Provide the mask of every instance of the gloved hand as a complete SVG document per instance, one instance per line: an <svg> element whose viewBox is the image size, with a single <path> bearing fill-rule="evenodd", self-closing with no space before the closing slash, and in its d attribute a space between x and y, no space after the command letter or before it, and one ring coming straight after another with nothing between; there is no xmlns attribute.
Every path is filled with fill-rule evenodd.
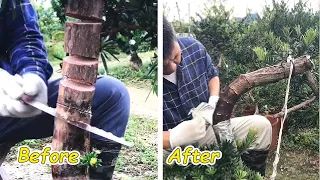
<svg viewBox="0 0 320 180"><path fill-rule="evenodd" d="M189 114L192 113L192 116L195 117L200 117L205 119L207 124L208 125L212 125L213 117L214 110L215 110L213 106L208 103L203 102L201 103L197 106L197 107L190 110Z"/></svg>
<svg viewBox="0 0 320 180"><path fill-rule="evenodd" d="M17 117L21 118L32 117L40 114L42 110L39 110L22 102L21 99L23 95L33 96L35 100L44 104L47 104L47 87L43 80L37 75L32 73L28 73L22 76L17 75L13 76L8 73L4 70L0 68L0 96L1 100L0 105L0 116L9 117Z"/></svg>
<svg viewBox="0 0 320 180"><path fill-rule="evenodd" d="M212 95L214 96L210 96L208 103L213 107L213 112L215 110L217 103L219 99L219 96L218 96Z"/></svg>
<svg viewBox="0 0 320 180"><path fill-rule="evenodd" d="M205 119L200 117L195 117L191 120L182 122L178 125L172 129L169 130L170 134L170 145L172 149L179 146L191 145L204 137L206 133L205 123L206 123Z"/></svg>

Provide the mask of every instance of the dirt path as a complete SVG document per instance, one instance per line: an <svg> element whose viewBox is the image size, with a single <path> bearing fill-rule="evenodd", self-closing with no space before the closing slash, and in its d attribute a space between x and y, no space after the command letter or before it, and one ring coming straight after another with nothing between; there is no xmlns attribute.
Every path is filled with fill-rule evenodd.
<svg viewBox="0 0 320 180"><path fill-rule="evenodd" d="M7 160L3 163L6 172L12 180L16 179L29 180L48 180L52 179L51 176L51 170L50 166L45 165L33 164L19 164L16 160L16 153L13 153L10 158L8 155ZM149 120L156 120L158 116L158 103L157 96L151 93L149 97L146 102L149 91L148 89L134 87L132 86L127 86L131 97L131 115L145 118ZM131 177L126 174L116 172L113 179L134 179ZM153 136L152 139L156 139ZM11 152L14 149L12 148Z"/></svg>
<svg viewBox="0 0 320 180"><path fill-rule="evenodd" d="M128 89L130 94L131 102L131 114L137 115L138 116L142 116L155 120L158 118L158 100L156 95L151 92L149 96L149 98L148 95L150 91L150 90L144 88L140 88L129 86L127 86Z"/></svg>
<svg viewBox="0 0 320 180"><path fill-rule="evenodd" d="M304 149L298 150L286 149L282 149L280 153L281 153L277 171L277 175L276 179L283 180L319 180L319 155L316 154ZM272 175L273 165L275 154L273 151L269 156L267 165L266 176L269 177Z"/></svg>

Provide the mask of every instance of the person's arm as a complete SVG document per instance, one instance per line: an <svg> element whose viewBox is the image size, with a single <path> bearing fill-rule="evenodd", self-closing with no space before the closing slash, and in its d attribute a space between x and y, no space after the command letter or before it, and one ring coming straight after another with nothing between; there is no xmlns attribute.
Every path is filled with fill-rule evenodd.
<svg viewBox="0 0 320 180"><path fill-rule="evenodd" d="M194 117L192 120L184 121L179 124L173 128L163 132L163 149L173 149L177 147L186 145L190 145L196 142L204 137L206 133L206 121L204 118Z"/></svg>
<svg viewBox="0 0 320 180"><path fill-rule="evenodd" d="M208 102L208 103L214 107L215 107L217 102L218 102L219 98L220 88L220 81L218 76L218 72L216 68L212 63L211 57L209 56L207 52L206 53L206 58L207 71L209 82L209 87L210 96Z"/></svg>
<svg viewBox="0 0 320 180"><path fill-rule="evenodd" d="M168 131L164 131L163 134L163 149L171 149L170 142L170 132Z"/></svg>
<svg viewBox="0 0 320 180"><path fill-rule="evenodd" d="M220 90L220 81L218 76L216 76L212 78L209 82L209 88L210 96L219 96Z"/></svg>
<svg viewBox="0 0 320 180"><path fill-rule="evenodd" d="M10 58L11 66L13 73L22 75L27 73L31 73L36 74L46 83L52 74L53 70L47 58L47 54L46 49L43 42L43 37L40 31L38 23L38 18L36 12L28 0L22 0L16 4L15 10L12 10L14 1L8 1L6 6L7 12L5 19L6 25L7 50Z"/></svg>

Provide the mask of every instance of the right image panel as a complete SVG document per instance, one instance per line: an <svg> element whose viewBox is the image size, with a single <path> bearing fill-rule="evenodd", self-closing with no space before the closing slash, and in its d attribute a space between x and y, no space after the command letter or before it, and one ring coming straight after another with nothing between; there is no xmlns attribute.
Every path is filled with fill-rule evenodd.
<svg viewBox="0 0 320 180"><path fill-rule="evenodd" d="M208 0L190 1L176 1L163 0L163 175L164 179L202 179L227 180L250 179L254 180L271 179L299 180L304 179L319 179L319 52L319 1L281 1L245 0L241 1L229 0L222 1Z"/></svg>

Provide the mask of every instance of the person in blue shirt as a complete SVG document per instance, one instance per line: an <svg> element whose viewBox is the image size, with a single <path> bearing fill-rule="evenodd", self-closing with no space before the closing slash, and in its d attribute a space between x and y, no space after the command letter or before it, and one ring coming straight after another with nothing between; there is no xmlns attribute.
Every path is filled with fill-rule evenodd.
<svg viewBox="0 0 320 180"><path fill-rule="evenodd" d="M208 144L217 143L213 128L206 128L207 124L212 124L212 115L219 99L220 83L217 70L213 64L204 46L198 41L192 38L186 37L177 37L174 29L168 20L164 16L163 21L163 132L163 146L165 157L175 148L190 145L194 145L202 146ZM258 130L257 138L253 146L249 149L248 154L242 155L242 160L252 169L264 176L267 158L272 136L272 128L270 123L265 117L257 115L248 116L231 119L231 125L232 131L236 140L240 140L244 139L251 128ZM203 107L210 107L209 110ZM201 108L206 109L202 111ZM194 112L197 112L196 116Z"/></svg>
<svg viewBox="0 0 320 180"><path fill-rule="evenodd" d="M25 94L34 97L35 100L54 108L56 107L60 79L49 79L54 71L47 58L47 53L43 41L43 37L39 30L37 14L28 0L15 1L15 0L2 1L0 12L0 116L0 144L11 142L17 143L26 139L37 139L52 136L54 127L54 117L21 102L20 99ZM91 124L108 132L110 132L119 137L123 137L128 122L130 109L130 100L128 90L121 81L111 77L106 76L104 77L99 77L95 85L95 92L92 104L92 115ZM110 180L112 177L117 157L121 148L120 144L108 140L95 135L91 134L91 147L102 151L98 158L102 159L102 166L96 169L91 169L90 175L92 179Z"/></svg>

